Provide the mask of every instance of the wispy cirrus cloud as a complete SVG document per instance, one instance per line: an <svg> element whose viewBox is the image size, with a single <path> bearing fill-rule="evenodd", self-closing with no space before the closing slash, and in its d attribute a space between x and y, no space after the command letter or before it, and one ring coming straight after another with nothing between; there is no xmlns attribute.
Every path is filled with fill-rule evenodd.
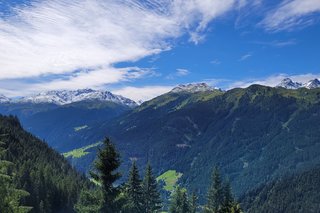
<svg viewBox="0 0 320 213"><path fill-rule="evenodd" d="M220 65L221 63L222 62L218 59L213 59L215 60L210 61L210 63L216 65Z"/></svg>
<svg viewBox="0 0 320 213"><path fill-rule="evenodd" d="M131 70L126 69L125 75L122 70L114 68L114 64L130 61L135 61L150 55L154 55L173 47L170 41L188 33L192 42L197 43L203 36L209 22L236 6L236 0L227 0L223 1L215 0L149 0L145 1L133 0L122 1L114 0L33 0L30 5L14 8L12 15L0 16L0 79L23 79L44 76L63 75L63 79L59 78L49 79L41 86L45 88L79 88L86 84L90 86L101 86L106 84L119 82L132 77L132 73L140 74L135 69ZM74 76L74 70L84 70L81 74ZM33 86L37 88L38 84Z"/></svg>
<svg viewBox="0 0 320 213"><path fill-rule="evenodd" d="M315 13L320 13L320 0L285 0L275 9L269 12L265 18L260 24L270 31L291 30L297 28L301 28L310 25L316 21L315 17L309 16Z"/></svg>
<svg viewBox="0 0 320 213"><path fill-rule="evenodd" d="M112 84L120 82L128 82L133 81L140 78L151 77L157 74L153 69L149 69L136 67L117 68L107 67L102 67L91 70L82 70L74 72L69 75L63 75L40 77L35 78L15 79L0 79L0 94L5 94L8 96L18 96L29 95L40 91L51 90L70 89L68 90L77 89L91 88L96 89L103 89L105 84Z"/></svg>
<svg viewBox="0 0 320 213"><path fill-rule="evenodd" d="M247 54L242 55L239 60L240 62L243 61L247 60L248 59L253 56L251 53L247 53Z"/></svg>
<svg viewBox="0 0 320 213"><path fill-rule="evenodd" d="M263 45L275 47L280 47L278 48L284 47L296 45L299 42L295 39L291 39L287 40L281 40L265 41L255 41L250 43L261 45Z"/></svg>
<svg viewBox="0 0 320 213"><path fill-rule="evenodd" d="M190 74L190 71L186 69L180 68L178 68L176 74L178 76L185 76Z"/></svg>
<svg viewBox="0 0 320 213"><path fill-rule="evenodd" d="M190 71L186 69L182 68L179 68L175 70L177 71L166 76L167 79L172 79L170 80L177 78L177 77L181 77L186 76L190 74Z"/></svg>

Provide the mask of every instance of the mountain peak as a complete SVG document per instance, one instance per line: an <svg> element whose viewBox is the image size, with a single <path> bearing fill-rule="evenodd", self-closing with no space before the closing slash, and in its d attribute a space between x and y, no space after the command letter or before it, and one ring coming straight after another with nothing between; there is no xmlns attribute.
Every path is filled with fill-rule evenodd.
<svg viewBox="0 0 320 213"><path fill-rule="evenodd" d="M192 84L183 84L176 87L171 90L171 92L176 93L185 92L194 93L199 92L212 91L215 89L204 83L196 83Z"/></svg>
<svg viewBox="0 0 320 213"><path fill-rule="evenodd" d="M320 88L320 82L318 78L311 80L306 83L296 82L289 78L285 78L281 81L282 82L275 87L280 87L288 89L293 89L304 88L311 89Z"/></svg>
<svg viewBox="0 0 320 213"><path fill-rule="evenodd" d="M288 89L297 89L301 87L302 87L302 83L298 82L294 82L292 79L288 78L285 78L281 81L282 82L275 87L280 87Z"/></svg>
<svg viewBox="0 0 320 213"><path fill-rule="evenodd" d="M97 90L89 89L80 89L76 90L54 90L41 92L38 94L21 98L16 101L19 103L51 103L59 105L63 105L72 103L77 102L90 100L109 101L125 105L132 107L137 106L137 103L129 99L119 95L115 95L108 91Z"/></svg>
<svg viewBox="0 0 320 213"><path fill-rule="evenodd" d="M309 88L307 89L311 89L320 88L320 83L319 79L316 78L316 79L311 80L304 85L304 87Z"/></svg>
<svg viewBox="0 0 320 213"><path fill-rule="evenodd" d="M0 95L0 103L5 103L10 102L11 99L1 94Z"/></svg>

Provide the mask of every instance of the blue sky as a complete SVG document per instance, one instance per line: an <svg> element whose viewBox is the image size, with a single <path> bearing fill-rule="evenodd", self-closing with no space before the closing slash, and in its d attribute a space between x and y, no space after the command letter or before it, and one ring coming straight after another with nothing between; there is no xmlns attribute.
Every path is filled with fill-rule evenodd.
<svg viewBox="0 0 320 213"><path fill-rule="evenodd" d="M111 0L1 0L0 6L0 93L9 96L23 96L44 90L89 88L106 89L136 100L146 100L170 90L174 85L196 82L206 82L211 85L227 89L235 87L245 87L253 83L257 83L274 86L284 77L290 77L297 81L304 81L320 77L319 43L320 33L320 0L285 0L281 1L259 0L173 0L146 1L132 0L123 1Z"/></svg>

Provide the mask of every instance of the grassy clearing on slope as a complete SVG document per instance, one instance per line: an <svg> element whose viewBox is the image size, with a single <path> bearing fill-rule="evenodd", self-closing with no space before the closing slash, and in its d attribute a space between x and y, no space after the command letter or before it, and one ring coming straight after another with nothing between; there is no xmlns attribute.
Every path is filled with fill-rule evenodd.
<svg viewBox="0 0 320 213"><path fill-rule="evenodd" d="M168 171L164 173L157 178L157 181L164 181L165 183L164 189L167 191L173 191L175 187L177 182L178 182L179 178L181 178L183 174L178 172L174 170L168 170Z"/></svg>
<svg viewBox="0 0 320 213"><path fill-rule="evenodd" d="M88 128L88 126L86 125L82 125L84 126L74 127L74 131L77 132L84 129Z"/></svg>
<svg viewBox="0 0 320 213"><path fill-rule="evenodd" d="M93 144L77 149L73 150L69 152L63 153L63 156L66 158L70 157L73 158L80 158L90 153L91 152L87 152L87 150L92 148L95 147L96 147L102 144L102 142L98 142L98 143Z"/></svg>

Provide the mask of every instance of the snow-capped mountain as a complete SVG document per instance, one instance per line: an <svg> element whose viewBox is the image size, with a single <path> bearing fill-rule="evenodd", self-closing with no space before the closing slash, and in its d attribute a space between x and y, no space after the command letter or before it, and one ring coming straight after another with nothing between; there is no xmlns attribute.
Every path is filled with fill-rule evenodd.
<svg viewBox="0 0 320 213"><path fill-rule="evenodd" d="M305 84L304 85L305 88L311 89L320 88L320 83L319 79L314 79L312 80L311 80Z"/></svg>
<svg viewBox="0 0 320 213"><path fill-rule="evenodd" d="M282 80L281 83L276 86L277 87L282 87L288 89L297 89L302 87L303 85L303 84L299 82L295 82L289 78L286 78Z"/></svg>
<svg viewBox="0 0 320 213"><path fill-rule="evenodd" d="M11 101L11 99L1 94L0 95L0 103L6 103Z"/></svg>
<svg viewBox="0 0 320 213"><path fill-rule="evenodd" d="M289 78L286 78L282 80L281 83L276 86L277 87L282 87L288 89L295 89L304 88L311 89L320 88L320 81L318 79L314 79L309 81L306 83L296 82Z"/></svg>
<svg viewBox="0 0 320 213"><path fill-rule="evenodd" d="M213 91L214 89L215 88L211 87L205 83L195 83L197 84L192 84L180 85L172 89L171 92L174 93L187 92L191 93L202 92L209 91Z"/></svg>
<svg viewBox="0 0 320 213"><path fill-rule="evenodd" d="M38 93L40 94L24 97L14 101L20 103L51 103L59 105L63 105L81 101L91 100L108 101L126 105L132 107L137 106L137 103L130 99L123 97L119 95L115 95L108 91L95 90L91 89L81 89L77 90L56 90L44 92Z"/></svg>

